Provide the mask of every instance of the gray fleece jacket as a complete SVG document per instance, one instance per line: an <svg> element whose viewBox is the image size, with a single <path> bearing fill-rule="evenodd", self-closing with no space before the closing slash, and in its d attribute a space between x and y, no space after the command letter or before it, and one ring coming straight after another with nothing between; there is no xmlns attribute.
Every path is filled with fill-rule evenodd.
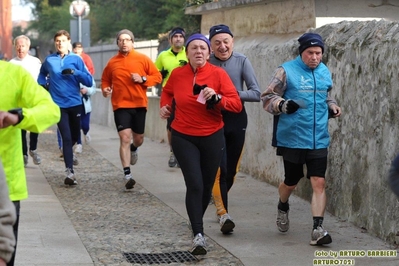
<svg viewBox="0 0 399 266"><path fill-rule="evenodd" d="M2 164L0 160L0 258L7 262L10 260L14 251L15 243L15 239L13 231L13 226L16 220L16 216L14 204L10 200L4 172Z"/></svg>

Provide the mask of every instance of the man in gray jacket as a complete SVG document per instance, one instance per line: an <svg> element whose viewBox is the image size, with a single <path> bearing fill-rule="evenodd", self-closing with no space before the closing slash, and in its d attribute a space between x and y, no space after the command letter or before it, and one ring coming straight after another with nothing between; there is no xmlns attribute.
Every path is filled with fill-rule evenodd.
<svg viewBox="0 0 399 266"><path fill-rule="evenodd" d="M15 239L13 231L13 226L16 220L16 214L14 204L10 200L7 186L4 172L2 164L0 160L0 266L5 266L7 262L9 262L13 254L15 246Z"/></svg>
<svg viewBox="0 0 399 266"><path fill-rule="evenodd" d="M213 198L217 210L217 214L221 228L222 234L228 234L232 232L235 225L228 213L228 192L231 188L238 170L245 140L245 136L247 124L247 115L245 109L244 102L260 102L260 91L254 70L248 58L244 55L233 51L234 43L233 35L228 26L220 24L210 28L209 37L213 52L210 56L209 62L224 69L228 74L235 86L243 105L241 113L234 113L226 111L222 111L224 125L225 147L225 152L215 182L213 190ZM245 81L246 90L244 86Z"/></svg>

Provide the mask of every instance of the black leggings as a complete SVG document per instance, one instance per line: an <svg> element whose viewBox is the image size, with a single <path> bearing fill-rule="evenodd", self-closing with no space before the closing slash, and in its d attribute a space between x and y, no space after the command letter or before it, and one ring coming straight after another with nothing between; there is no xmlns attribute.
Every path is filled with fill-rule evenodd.
<svg viewBox="0 0 399 266"><path fill-rule="evenodd" d="M225 144L226 148L220 167L220 180L219 180L222 199L225 210L228 211L228 192L232 187L238 170L242 152L245 140L246 129L247 125L247 115L244 108L240 113L223 112L224 130Z"/></svg>
<svg viewBox="0 0 399 266"><path fill-rule="evenodd" d="M224 149L223 128L209 136L191 136L180 133L172 129L172 148L176 157L179 162L180 167L183 174L186 186L186 208L190 221L194 235L199 233L203 234L203 216L209 204L212 189L217 171L220 164Z"/></svg>
<svg viewBox="0 0 399 266"><path fill-rule="evenodd" d="M66 168L73 169L73 152L72 148L75 143L77 143L80 133L80 129L82 106L78 104L78 106L67 108L60 108L61 112L61 118L58 124L58 128L62 138L63 153L65 165Z"/></svg>
<svg viewBox="0 0 399 266"><path fill-rule="evenodd" d="M32 151L37 149L38 137L38 133L30 132L29 135L30 140L29 143L29 150L31 150ZM28 153L28 147L26 138L27 132L28 131L22 130L21 129L22 143L23 155L27 155Z"/></svg>

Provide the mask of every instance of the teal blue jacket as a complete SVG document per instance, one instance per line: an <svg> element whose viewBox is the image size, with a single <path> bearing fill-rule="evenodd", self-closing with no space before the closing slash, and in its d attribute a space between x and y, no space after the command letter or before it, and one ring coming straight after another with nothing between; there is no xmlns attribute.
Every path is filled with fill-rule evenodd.
<svg viewBox="0 0 399 266"><path fill-rule="evenodd" d="M329 91L332 87L332 81L331 74L325 64L321 63L313 70L304 63L299 55L296 59L287 62L282 65L286 73L287 83L287 88L283 96L286 100L290 99L296 101L302 107L292 114L279 114L275 130L276 142L273 146L301 149L317 149L328 148L330 140L328 130L328 107L327 100Z"/></svg>

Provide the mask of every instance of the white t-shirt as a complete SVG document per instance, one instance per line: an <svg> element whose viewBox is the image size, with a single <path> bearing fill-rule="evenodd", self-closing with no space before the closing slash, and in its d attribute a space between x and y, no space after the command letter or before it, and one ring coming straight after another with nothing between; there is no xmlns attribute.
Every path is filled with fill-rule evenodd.
<svg viewBox="0 0 399 266"><path fill-rule="evenodd" d="M20 65L26 69L32 76L35 80L36 82L40 71L41 65L41 61L36 57L35 57L28 54L22 59L18 57L15 57L9 61L14 64Z"/></svg>

